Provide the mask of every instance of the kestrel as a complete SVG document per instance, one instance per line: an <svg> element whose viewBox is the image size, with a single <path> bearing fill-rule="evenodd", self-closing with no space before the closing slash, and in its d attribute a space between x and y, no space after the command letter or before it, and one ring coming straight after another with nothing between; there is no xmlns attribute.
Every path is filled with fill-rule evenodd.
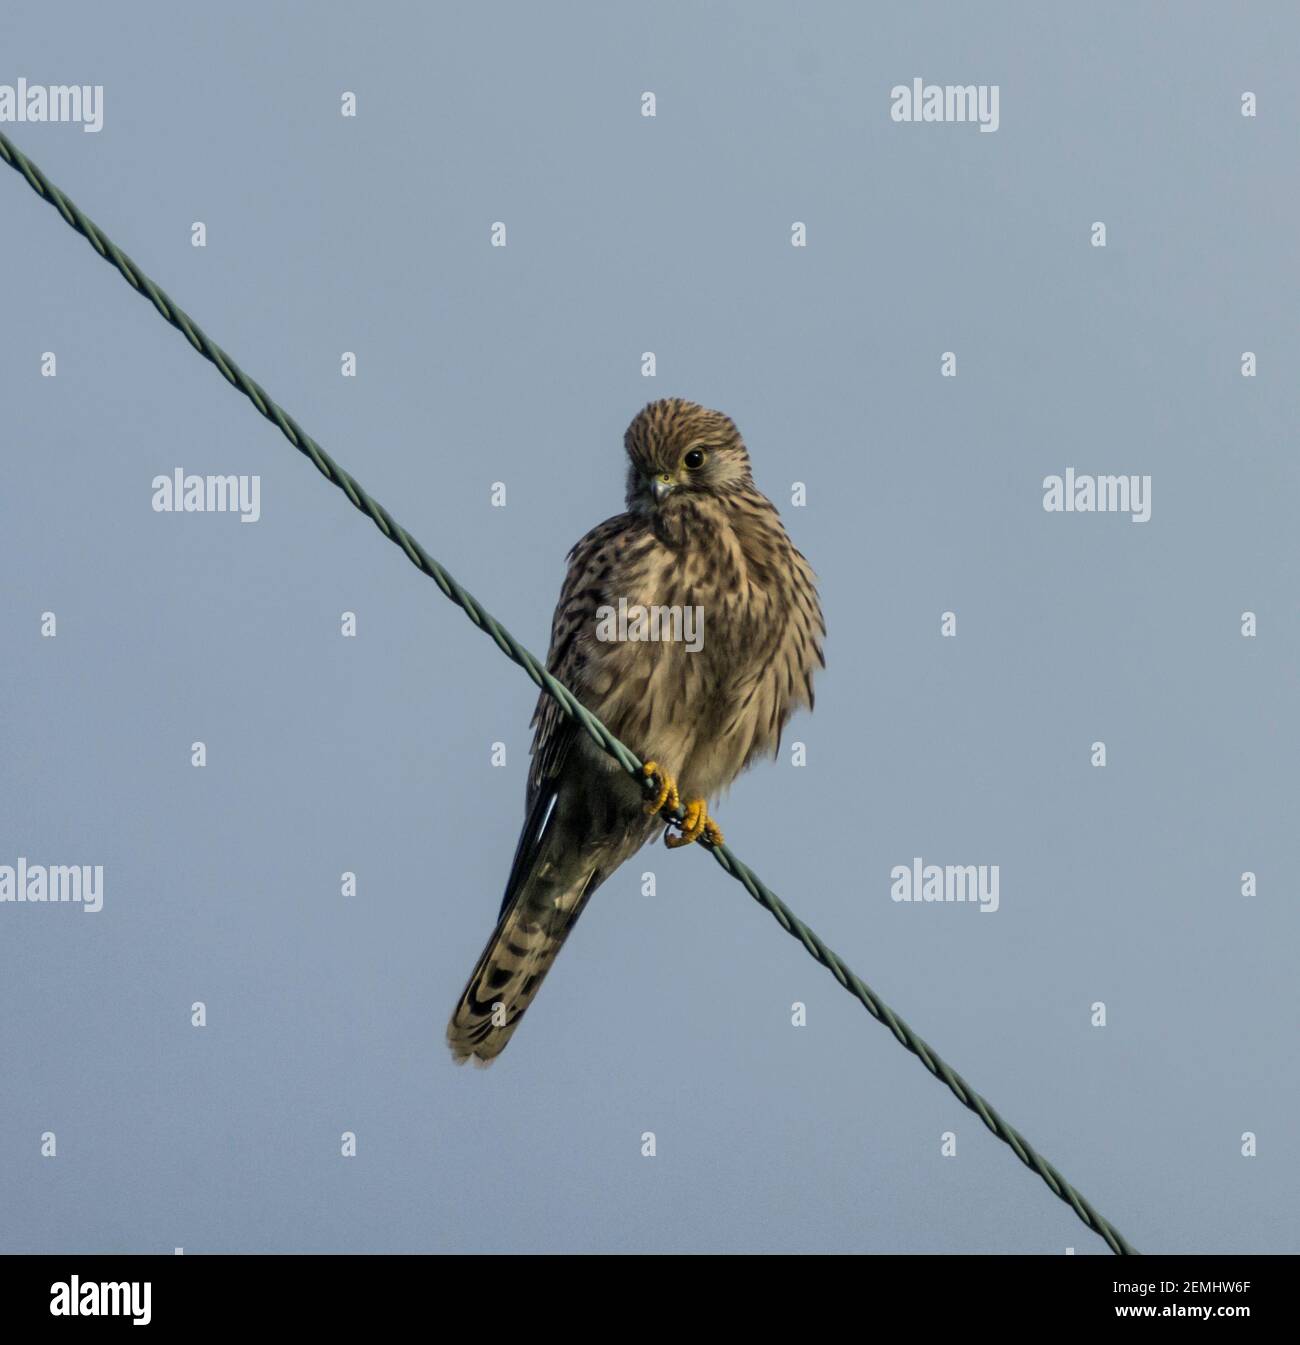
<svg viewBox="0 0 1300 1345"><path fill-rule="evenodd" d="M754 485L748 454L737 428L726 415L677 398L650 403L631 423L624 438L628 467L625 511L594 528L573 548L553 624L547 669L642 760L658 791L653 799L543 692L537 707L524 821L497 924L449 1022L447 1039L455 1059L489 1063L505 1048L591 894L666 824L656 813L667 802L685 801L686 817L669 844L722 839L706 808L752 761L778 751L784 725L799 706L813 707L813 665L821 663L825 628L811 567L789 539L775 507Z"/></svg>

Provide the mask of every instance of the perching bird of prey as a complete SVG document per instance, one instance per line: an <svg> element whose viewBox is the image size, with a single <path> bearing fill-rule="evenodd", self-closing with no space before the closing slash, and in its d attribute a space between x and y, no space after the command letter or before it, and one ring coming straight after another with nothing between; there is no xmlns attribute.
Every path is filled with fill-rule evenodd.
<svg viewBox="0 0 1300 1345"><path fill-rule="evenodd" d="M543 693L537 708L524 824L507 883L499 920L450 1020L446 1037L456 1060L487 1064L505 1048L579 915L597 887L665 825L658 811L681 798L687 809L679 833L666 836L669 846L722 839L706 807L752 760L777 753L784 724L800 705L813 706L813 664L821 662L825 630L812 570L790 541L773 504L754 486L748 454L734 423L725 415L678 398L650 403L633 421L624 436L628 467L626 511L597 526L573 548L552 628L548 670L644 761L658 793L648 801L640 782L634 781Z"/></svg>

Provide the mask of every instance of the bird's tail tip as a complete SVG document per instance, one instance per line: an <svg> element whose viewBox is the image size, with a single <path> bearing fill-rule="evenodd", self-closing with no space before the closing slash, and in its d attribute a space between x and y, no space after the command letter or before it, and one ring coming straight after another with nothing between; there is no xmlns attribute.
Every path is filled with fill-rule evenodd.
<svg viewBox="0 0 1300 1345"><path fill-rule="evenodd" d="M474 1046L467 1046L457 1041L453 1041L449 1035L447 1043L451 1056L453 1064L460 1068L471 1062L476 1069L485 1069L491 1065L496 1058L495 1054L484 1056L480 1055Z"/></svg>
<svg viewBox="0 0 1300 1345"><path fill-rule="evenodd" d="M447 1025L445 1040L454 1064L461 1066L471 1062L476 1068L486 1068L500 1055L512 1035L513 1024L505 1030L467 1011L464 999Z"/></svg>

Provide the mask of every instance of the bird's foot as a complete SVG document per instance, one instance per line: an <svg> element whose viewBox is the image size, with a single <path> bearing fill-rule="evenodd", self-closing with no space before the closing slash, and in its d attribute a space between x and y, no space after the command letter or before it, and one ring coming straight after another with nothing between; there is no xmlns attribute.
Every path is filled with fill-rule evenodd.
<svg viewBox="0 0 1300 1345"><path fill-rule="evenodd" d="M711 847L723 845L723 835L720 829L708 815L706 799L698 798L690 800L685 804L683 817L680 822L669 821L680 828L680 835L665 833L665 844L670 848L677 848L702 840ZM646 779L657 783L656 797L648 802L645 810L648 815L658 815L666 806L671 813L682 807L675 780L659 770L656 762L646 762L642 769Z"/></svg>
<svg viewBox="0 0 1300 1345"><path fill-rule="evenodd" d="M708 815L706 799L698 798L687 802L685 806L685 814L679 825L682 833L676 837L668 833L665 837L665 844L670 848L676 848L690 844L703 839L709 846L719 846L723 844L723 833Z"/></svg>
<svg viewBox="0 0 1300 1345"><path fill-rule="evenodd" d="M658 814L667 805L674 813L681 805L676 783L670 776L660 770L657 762L647 761L642 768L643 775L648 781L657 782L658 790L656 797L645 805L645 813L652 816Z"/></svg>

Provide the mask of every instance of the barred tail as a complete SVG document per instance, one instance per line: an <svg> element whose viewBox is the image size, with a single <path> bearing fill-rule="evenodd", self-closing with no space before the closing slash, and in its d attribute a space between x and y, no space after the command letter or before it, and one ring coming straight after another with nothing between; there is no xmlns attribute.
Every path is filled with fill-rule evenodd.
<svg viewBox="0 0 1300 1345"><path fill-rule="evenodd" d="M503 912L448 1024L447 1042L457 1063L473 1058L477 1063L487 1065L505 1049L526 1009L532 1002L594 886L592 870L558 883L553 866L543 864L528 880Z"/></svg>

